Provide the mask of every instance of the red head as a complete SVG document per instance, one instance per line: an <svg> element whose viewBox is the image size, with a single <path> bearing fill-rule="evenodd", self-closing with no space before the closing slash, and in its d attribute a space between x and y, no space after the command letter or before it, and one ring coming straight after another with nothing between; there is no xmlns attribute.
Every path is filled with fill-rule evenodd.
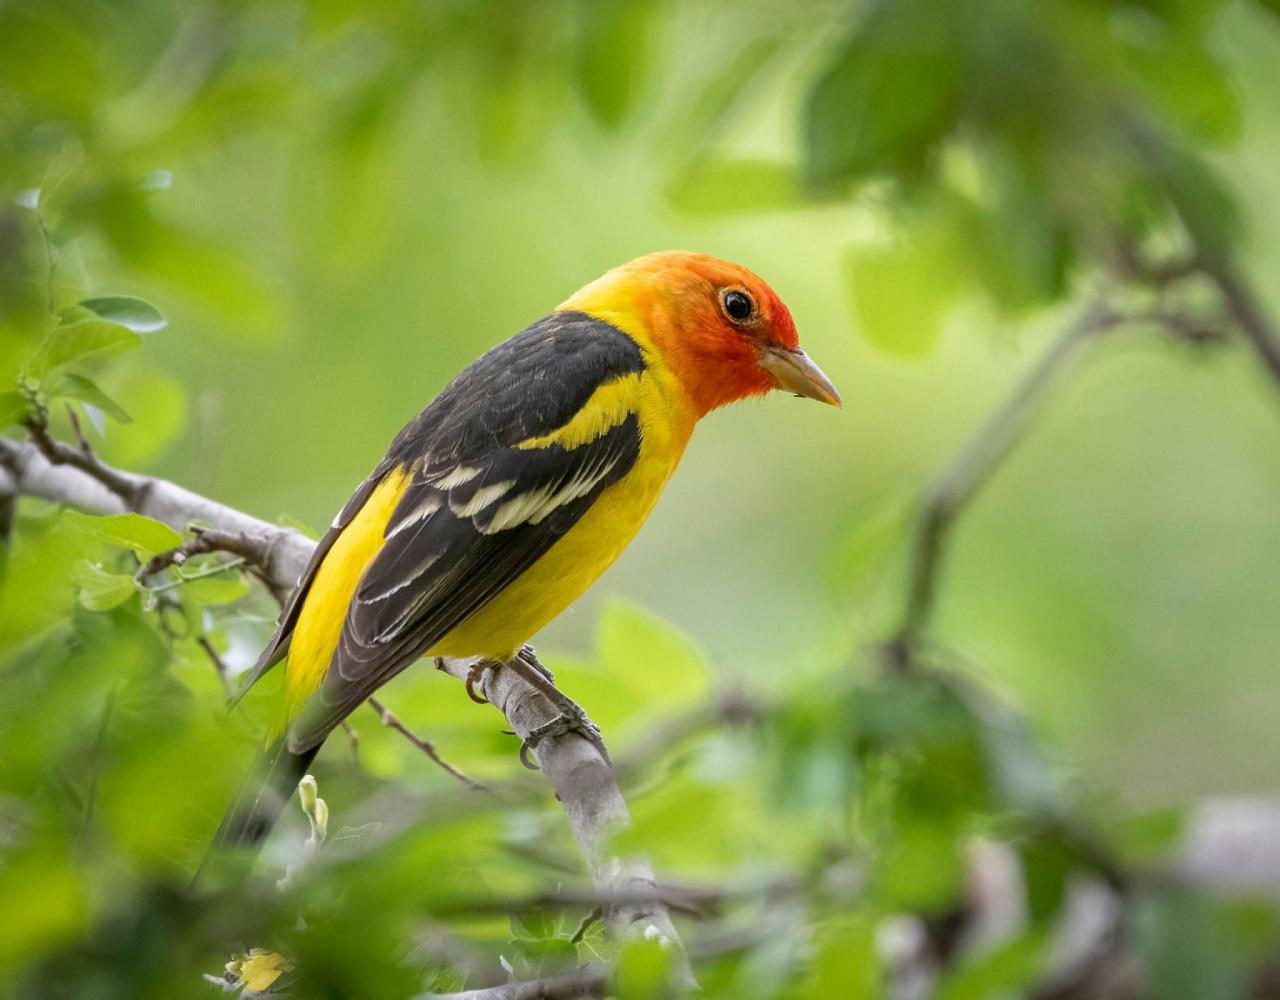
<svg viewBox="0 0 1280 1000"><path fill-rule="evenodd" d="M820 369L799 349L796 329L789 310L767 283L746 268L708 255L671 250L642 257L614 269L569 298L560 308L581 310L613 323L652 347L675 374L700 416L719 406L778 388L839 406L839 395Z"/></svg>

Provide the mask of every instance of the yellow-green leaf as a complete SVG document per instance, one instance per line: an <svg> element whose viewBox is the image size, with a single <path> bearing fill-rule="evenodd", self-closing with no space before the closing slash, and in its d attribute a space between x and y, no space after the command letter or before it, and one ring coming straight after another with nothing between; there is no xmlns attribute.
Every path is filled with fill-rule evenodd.
<svg viewBox="0 0 1280 1000"><path fill-rule="evenodd" d="M137 333L150 333L164 328L167 324L167 320L157 307L140 298L129 296L103 296L83 300L78 304L102 319L125 327Z"/></svg>
<svg viewBox="0 0 1280 1000"><path fill-rule="evenodd" d="M32 374L42 377L64 366L91 356L117 352L136 348L141 342L139 335L123 325L99 319L89 319L58 327L51 332L38 352L31 366Z"/></svg>
<svg viewBox="0 0 1280 1000"><path fill-rule="evenodd" d="M596 644L602 668L607 674L627 678L628 684L647 701L661 702L665 709L694 700L706 693L708 685L708 666L704 655L686 635L674 626L643 610L620 601L611 601L601 613L596 636Z"/></svg>
<svg viewBox="0 0 1280 1000"><path fill-rule="evenodd" d="M262 992L267 990L286 972L292 969L291 963L280 954L259 949L253 949L248 957L240 963L239 975L248 992Z"/></svg>
<svg viewBox="0 0 1280 1000"><path fill-rule="evenodd" d="M27 413L28 405L23 395L15 390L0 393L0 429L20 422Z"/></svg>
<svg viewBox="0 0 1280 1000"><path fill-rule="evenodd" d="M148 557L181 546L183 539L179 533L161 522L136 513L101 516L85 514L77 511L65 511L62 516L67 522L101 541L128 548L141 555Z"/></svg>
<svg viewBox="0 0 1280 1000"><path fill-rule="evenodd" d="M233 603L243 597L249 592L250 584L241 572L234 568L230 568L226 571L193 579L185 579L180 588L180 593L184 596L208 605L219 605Z"/></svg>
<svg viewBox="0 0 1280 1000"><path fill-rule="evenodd" d="M126 574L116 574L105 571L101 567L83 560L73 569L72 581L79 589L79 601L86 609L92 611L102 611L111 609L123 603L132 596L136 588L132 577Z"/></svg>
<svg viewBox="0 0 1280 1000"><path fill-rule="evenodd" d="M92 380L74 373L63 373L47 391L49 398L68 398L80 400L95 406L121 423L132 423L132 417L114 400L96 385Z"/></svg>

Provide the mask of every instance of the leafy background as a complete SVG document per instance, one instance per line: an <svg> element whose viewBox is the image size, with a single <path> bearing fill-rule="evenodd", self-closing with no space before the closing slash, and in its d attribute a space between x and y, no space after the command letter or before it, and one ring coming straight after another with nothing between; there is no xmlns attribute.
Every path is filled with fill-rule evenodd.
<svg viewBox="0 0 1280 1000"><path fill-rule="evenodd" d="M792 307L805 345L843 391L841 412L775 397L710 417L642 537L590 593L539 638L559 680L623 751L670 713L739 683L785 706L757 729L719 731L677 750L633 789L637 840L665 873L732 884L815 863L832 846L876 859L869 889L855 905L807 894L796 932L705 972L712 996L875 996L874 931L889 912L940 913L959 892L961 844L1049 801L1066 802L1121 846L1206 794L1271 791L1279 748L1275 626L1280 573L1280 431L1274 390L1243 343L1194 345L1138 324L1093 343L1024 441L958 525L934 629L963 676L1021 715L1039 745L1024 795L999 778L1024 749L1004 754L954 687L885 679L869 647L893 634L901 609L909 520L923 486L1002 397L1110 262L1117 233L1176 256L1188 236L1243 261L1275 311L1280 199L1274 164L1280 138L1280 20L1266 2L706 3L98 3L85 0L0 5L0 353L15 421L34 392L74 402L98 453L116 465L159 474L261 516L324 526L397 430L462 366L611 265L657 248L688 247L736 259L766 277ZM224 572L156 594L137 593L129 574L169 540L23 501L7 555L0 623L0 926L0 982L29 995L163 995L223 962L234 945L276 947L298 959L302 994L408 996L459 965L403 958L436 919L487 949L515 935L534 970L566 950L566 927L456 914L476 893L534 893L569 851L556 812L540 803L496 814L451 808L246 916L229 903L189 913L178 896L267 711L221 718L217 676L194 640L207 635L234 669L251 662L275 611L247 581ZM1163 901L1136 925L1167 996L1232 996L1267 930L1228 934L1217 904ZM422 669L393 682L384 700L464 768L488 779L512 773L514 744L452 684ZM450 791L449 781L371 716L360 720L360 766L336 739L317 771L338 829L383 782L409 800ZM994 981L1017 989L1045 946L1035 920ZM301 816L266 858L278 872L297 855ZM947 995L986 995L958 971ZM1185 934L1208 968L1186 974ZM289 934L300 908L310 916L310 936ZM622 987L644 997L644 969Z"/></svg>

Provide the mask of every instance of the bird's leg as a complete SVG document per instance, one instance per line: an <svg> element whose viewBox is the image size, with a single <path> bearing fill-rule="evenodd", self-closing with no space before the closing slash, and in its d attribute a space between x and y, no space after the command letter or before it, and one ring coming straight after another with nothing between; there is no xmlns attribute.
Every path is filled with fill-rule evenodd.
<svg viewBox="0 0 1280 1000"><path fill-rule="evenodd" d="M559 711L559 717L531 731L521 747L520 755L523 765L536 770L529 758L529 752L534 751L543 739L575 731L594 745L606 763L611 763L600 729L592 722L583 709L565 695L554 685L551 673L538 659L532 648L526 645L505 665L546 697Z"/></svg>
<svg viewBox="0 0 1280 1000"><path fill-rule="evenodd" d="M554 685L554 676L551 670L541 662L532 646L525 643L517 653L516 657L540 673L550 684Z"/></svg>

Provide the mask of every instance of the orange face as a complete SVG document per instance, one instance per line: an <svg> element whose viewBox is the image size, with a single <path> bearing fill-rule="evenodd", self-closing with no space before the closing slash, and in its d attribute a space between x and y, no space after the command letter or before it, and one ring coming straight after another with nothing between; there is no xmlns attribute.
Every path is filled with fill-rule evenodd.
<svg viewBox="0 0 1280 1000"><path fill-rule="evenodd" d="M700 414L734 401L779 389L838 405L840 396L820 369L799 349L796 329L789 310L767 283L746 268L708 255L675 251L651 254L616 268L569 300L562 308L586 306L596 315L612 313L637 322L675 372Z"/></svg>

